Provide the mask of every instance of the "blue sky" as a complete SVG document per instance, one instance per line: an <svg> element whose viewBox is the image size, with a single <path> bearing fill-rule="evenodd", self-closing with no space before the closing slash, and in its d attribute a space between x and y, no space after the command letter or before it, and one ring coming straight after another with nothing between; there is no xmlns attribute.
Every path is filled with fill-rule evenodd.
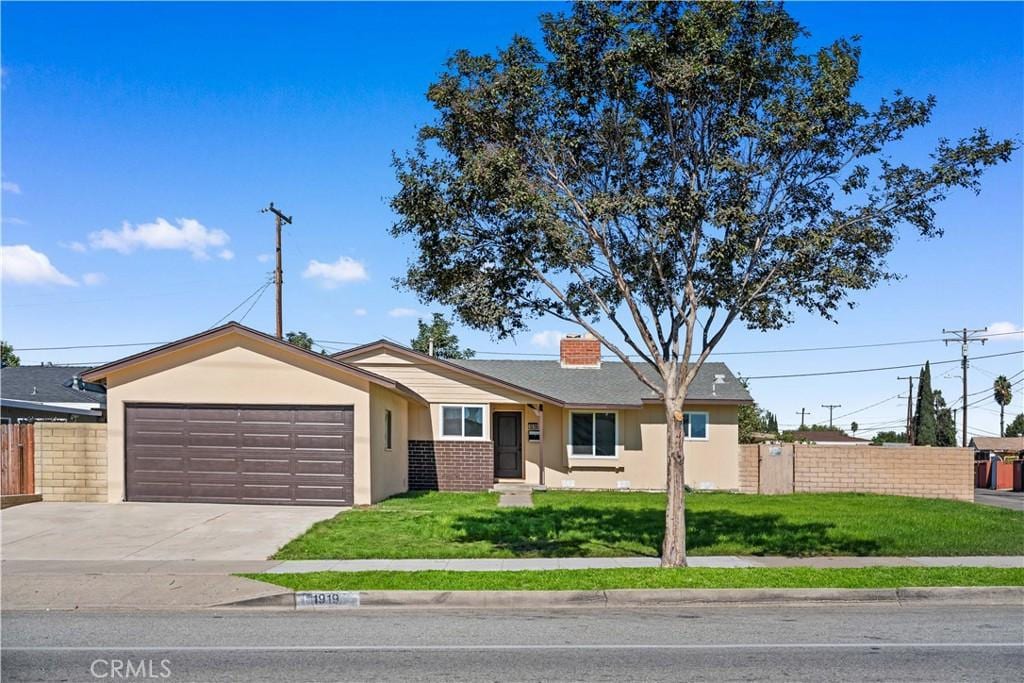
<svg viewBox="0 0 1024 683"><path fill-rule="evenodd" d="M208 328L267 280L273 248L273 223L257 211L271 200L296 218L285 234L285 325L326 341L361 342L385 336L407 342L415 330L416 314L437 310L392 287L412 250L389 236L387 197L396 188L389 158L412 144L416 128L433 116L423 94L454 50L491 51L517 32L537 37L537 14L555 6L536 4L2 4L2 241L5 251L2 336L20 348L169 341ZM785 349L941 338L942 327L1000 325L1001 330L1021 329L1023 302L1022 155L988 174L982 195L956 194L938 209L947 236L934 242L903 238L890 262L906 279L859 296L857 309L840 312L838 325L804 315L784 331L762 334L736 328L725 340L722 352ZM937 95L938 107L931 127L908 138L899 157L920 162L939 136L957 137L982 124L997 136L1021 136L1024 117L1024 6L1017 4L793 3L788 8L813 33L806 46L815 47L842 35L862 34L864 79L856 94L868 104L900 87L914 96ZM906 385L895 380L905 369L873 373L752 381L754 396L786 425L800 421L794 412L806 406L810 421L828 420L822 403L842 403L839 423L884 426L901 421L906 407L896 396ZM869 349L721 356L737 372L750 377L955 360L959 350L931 342ZM556 333L574 331L563 323L542 320L514 343L495 343L485 334L461 329L462 340L479 351L554 353ZM101 362L142 348L22 351L24 362ZM1021 372L1020 354L973 362L971 392L989 387L995 374ZM998 429L994 402L973 408L968 427L979 435ZM272 332L273 295L268 289L244 321ZM959 395L959 366L942 365L932 375L949 400ZM983 355L1021 350L1021 335L1005 335L971 351ZM1024 410L1020 383L1010 412Z"/></svg>

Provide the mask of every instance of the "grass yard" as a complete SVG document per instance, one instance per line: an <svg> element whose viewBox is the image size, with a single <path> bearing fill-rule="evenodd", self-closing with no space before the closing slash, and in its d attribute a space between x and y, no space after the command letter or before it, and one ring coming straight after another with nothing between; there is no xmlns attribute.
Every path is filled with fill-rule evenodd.
<svg viewBox="0 0 1024 683"><path fill-rule="evenodd" d="M497 493L409 493L317 523L311 529L279 550L274 559L361 559L658 556L663 532L665 495L660 493L551 491L534 493L534 508L497 508ZM694 493L687 496L688 549L692 555L773 555L796 556L839 555L899 556L1024 555L1024 513L960 502L863 494L799 494L783 496L762 496L719 493Z"/></svg>
<svg viewBox="0 0 1024 683"><path fill-rule="evenodd" d="M1024 586L1024 569L967 568L876 567L856 569L765 568L731 569L686 568L682 569L662 569L654 568L532 571L433 571L407 572L385 571L350 572L319 572L296 574L243 574L250 578L298 590L579 590L711 588L886 588L952 586Z"/></svg>

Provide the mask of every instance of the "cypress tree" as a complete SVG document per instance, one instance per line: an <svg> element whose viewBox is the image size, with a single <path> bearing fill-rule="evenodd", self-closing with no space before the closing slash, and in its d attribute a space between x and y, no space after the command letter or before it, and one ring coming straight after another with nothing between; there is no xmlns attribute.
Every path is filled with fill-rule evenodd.
<svg viewBox="0 0 1024 683"><path fill-rule="evenodd" d="M937 428L935 412L934 397L931 385L930 363L927 361L919 376L919 389L915 422L915 445L928 445L933 446L937 444Z"/></svg>
<svg viewBox="0 0 1024 683"><path fill-rule="evenodd" d="M936 420L936 445L946 447L956 446L956 430L951 409L948 407L940 390L934 390L934 401Z"/></svg>

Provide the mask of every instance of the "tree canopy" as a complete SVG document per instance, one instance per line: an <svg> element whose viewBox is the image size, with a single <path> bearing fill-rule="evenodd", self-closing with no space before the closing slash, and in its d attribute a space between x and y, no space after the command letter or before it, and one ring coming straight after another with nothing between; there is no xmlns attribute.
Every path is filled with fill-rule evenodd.
<svg viewBox="0 0 1024 683"><path fill-rule="evenodd" d="M285 334L285 339L287 342L306 350L312 350L313 342L313 338L305 332L301 331L294 332L290 331Z"/></svg>
<svg viewBox="0 0 1024 683"><path fill-rule="evenodd" d="M1010 437L1024 436L1024 413L1020 413L1006 426L1004 434L1005 436Z"/></svg>
<svg viewBox="0 0 1024 683"><path fill-rule="evenodd" d="M885 261L903 231L926 238L942 234L934 208L954 188L978 192L984 168L1009 160L1018 143L992 138L980 127L955 140L939 139L928 162L916 166L893 158L904 135L929 123L936 101L899 92L870 106L854 98L862 53L857 38L839 38L810 53L802 49L809 35L778 3L575 3L569 13L542 15L543 49L520 35L492 55L457 50L426 94L436 111L436 120L422 127L414 150L395 159L399 189L390 202L398 218L391 233L414 240L416 254L401 282L425 300L449 306L468 325L504 339L526 329L534 318L547 316L575 323L595 336L664 401L669 434L664 564L684 562L682 409L687 386L733 323L768 331L789 324L800 309L831 319L861 291L897 277Z"/></svg>
<svg viewBox="0 0 1024 683"><path fill-rule="evenodd" d="M1000 435L1003 435L1004 429L1004 425L1005 407L1012 402L1012 385L1009 379L1005 375L1001 375L995 378L993 385L993 398L1000 408Z"/></svg>
<svg viewBox="0 0 1024 683"><path fill-rule="evenodd" d="M421 319L417 321L418 329L417 336L410 342L411 348L422 353L431 353L436 357L446 359L465 359L472 358L476 353L470 348L460 348L458 337L451 330L452 324L441 313L434 313L430 322L426 323Z"/></svg>
<svg viewBox="0 0 1024 683"><path fill-rule="evenodd" d="M0 366L5 367L16 366L20 366L20 358L15 354L13 346L7 342L0 340Z"/></svg>
<svg viewBox="0 0 1024 683"><path fill-rule="evenodd" d="M930 364L927 360L920 372L918 383L918 397L914 420L914 445L924 445L937 446L937 429L935 407L935 401L931 385Z"/></svg>

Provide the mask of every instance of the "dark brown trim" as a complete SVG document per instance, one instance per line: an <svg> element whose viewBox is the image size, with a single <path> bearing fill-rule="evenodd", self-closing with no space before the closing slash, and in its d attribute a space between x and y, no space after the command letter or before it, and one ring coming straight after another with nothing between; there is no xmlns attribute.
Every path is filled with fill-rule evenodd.
<svg viewBox="0 0 1024 683"><path fill-rule="evenodd" d="M84 381L100 381L112 372L165 353L177 350L207 339L211 339L234 333L259 341L268 343L290 352L305 356L331 367L341 368L386 388L403 390L417 396L406 387L401 387L394 381L330 356L322 355L296 346L259 331L232 321L221 326L145 351L97 367L80 374Z"/></svg>
<svg viewBox="0 0 1024 683"><path fill-rule="evenodd" d="M494 384L558 406L566 405L561 401L553 397L542 394L535 391L494 377L485 373L470 369L448 361L427 355L388 340L381 339L376 341L361 345L332 355L331 358L341 359L380 347L395 351L425 362L431 363L469 376L484 380Z"/></svg>

